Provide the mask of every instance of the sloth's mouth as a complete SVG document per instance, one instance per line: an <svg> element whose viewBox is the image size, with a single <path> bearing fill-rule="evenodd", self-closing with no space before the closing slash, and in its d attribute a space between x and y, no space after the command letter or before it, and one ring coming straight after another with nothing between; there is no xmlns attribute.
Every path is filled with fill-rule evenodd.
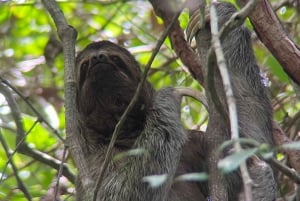
<svg viewBox="0 0 300 201"><path fill-rule="evenodd" d="M113 64L105 62L106 63L100 62L98 62L89 67L88 71L88 75L90 75L94 73L99 73L104 72L102 73L112 72L116 70Z"/></svg>
<svg viewBox="0 0 300 201"><path fill-rule="evenodd" d="M93 83L93 86L97 88L97 90L109 88L112 90L118 90L121 88L125 89L124 88L128 83L132 83L133 80L128 75L124 70L122 70L117 66L111 63L106 63L100 62L98 63L93 65L88 68L85 78L84 77L85 81L89 80L90 83Z"/></svg>

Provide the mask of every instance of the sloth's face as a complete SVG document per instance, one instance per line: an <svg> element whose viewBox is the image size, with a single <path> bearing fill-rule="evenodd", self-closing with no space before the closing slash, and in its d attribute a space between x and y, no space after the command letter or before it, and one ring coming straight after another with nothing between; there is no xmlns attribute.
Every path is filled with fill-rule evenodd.
<svg viewBox="0 0 300 201"><path fill-rule="evenodd" d="M107 41L90 43L76 58L77 97L76 98L78 111L81 119L85 126L91 130L91 132L96 140L109 139L117 123L127 107L135 93L138 85L141 79L142 74L138 64L132 55L125 49L117 45ZM146 116L146 111L152 103L152 98L154 91L150 83L145 82L135 105L126 121L126 125L124 129L124 133L120 134L119 138L128 138L138 135L143 128Z"/></svg>
<svg viewBox="0 0 300 201"><path fill-rule="evenodd" d="M85 115L89 115L96 112L100 113L107 112L107 113L120 115L126 109L132 98L141 79L142 74L138 64L132 55L125 49L113 43L106 41L99 42L95 42L90 44L77 56L76 61L77 97L77 103L80 112ZM153 90L151 85L149 83L145 83L144 88L140 95L139 103L136 106L142 108L143 105L149 105L151 102L151 98Z"/></svg>
<svg viewBox="0 0 300 201"><path fill-rule="evenodd" d="M106 41L102 41L100 42L96 42L89 45L79 54L76 60L76 70L78 89L80 90L86 85L90 85L88 87L105 88L109 88L113 90L120 88L126 87L126 83L129 84L138 84L141 74L139 67L137 63L131 54L125 49L110 42Z"/></svg>

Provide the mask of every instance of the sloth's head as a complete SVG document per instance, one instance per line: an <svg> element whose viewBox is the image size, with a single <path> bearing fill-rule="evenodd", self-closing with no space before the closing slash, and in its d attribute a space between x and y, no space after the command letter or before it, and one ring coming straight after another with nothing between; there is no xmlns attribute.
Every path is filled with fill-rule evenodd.
<svg viewBox="0 0 300 201"><path fill-rule="evenodd" d="M82 51L78 55L76 59L77 100L78 110L87 127L88 126L107 137L110 136L116 124L129 104L141 79L142 75L139 65L129 51L122 47L108 41L103 41L99 42L94 42L90 44ZM154 91L150 83L147 81L144 85L137 102L127 121L127 131L130 130L133 132L142 128L145 120L147 110L150 106L152 102L152 98Z"/></svg>
<svg viewBox="0 0 300 201"><path fill-rule="evenodd" d="M112 90L126 87L126 85L137 84L140 80L141 76L141 72L138 64L134 58L126 49L111 42L107 41L101 41L89 44L85 49L78 54L76 61L76 71L78 88L79 90L85 87L95 87L99 90L101 88L104 93L106 89Z"/></svg>

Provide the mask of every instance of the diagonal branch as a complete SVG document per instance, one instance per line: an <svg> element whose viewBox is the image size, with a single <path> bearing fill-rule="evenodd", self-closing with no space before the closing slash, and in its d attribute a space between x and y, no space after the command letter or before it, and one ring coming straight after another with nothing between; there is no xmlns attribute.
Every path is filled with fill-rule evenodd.
<svg viewBox="0 0 300 201"><path fill-rule="evenodd" d="M186 40L183 32L177 19L173 24L169 33L169 37L171 41L172 47L184 65L186 65L195 79L201 84L203 84L204 80L202 71L201 64L197 55L193 50ZM163 19L165 27L166 27L171 23L173 18L177 12L174 8L172 1L149 0L153 7L157 15ZM194 0L189 0L185 6L192 7L198 7L198 2Z"/></svg>
<svg viewBox="0 0 300 201"><path fill-rule="evenodd" d="M22 191L27 200L31 201L32 199L30 194L28 190L19 176L18 168L16 166L12 158L12 154L10 152L9 148L4 139L2 135L1 130L0 131L0 143L2 144L2 148L3 147L8 159L8 163L10 163L13 171L14 173L15 178L16 178L19 189ZM1 180L0 178L0 184L1 182L2 178ZM4 172L1 173L4 175Z"/></svg>
<svg viewBox="0 0 300 201"><path fill-rule="evenodd" d="M239 130L237 114L237 108L235 99L233 94L232 85L230 81L230 76L227 67L226 62L222 48L221 43L221 33L225 32L218 32L218 19L216 9L213 3L212 3L210 11L211 21L212 46L214 49L218 66L222 79L226 97L228 105L229 117L231 133L231 137L234 142L234 148L236 152L240 152L242 149L240 143L238 142L239 136ZM242 162L240 167L243 180L245 195L245 201L252 201L252 192L251 188L252 182L248 172L246 162ZM229 26L223 26L223 30Z"/></svg>
<svg viewBox="0 0 300 201"><path fill-rule="evenodd" d="M64 141L60 134L58 130L53 127L43 116L31 103L27 97L26 97L17 89L5 79L1 76L0 77L0 81L4 84L6 85L16 93L21 98L22 98L25 102L38 118L39 121L47 125L52 131L62 142ZM24 131L18 130L19 137L22 138L22 133L24 133ZM15 121L16 119L16 123L20 125L20 120L17 119L20 118L16 116ZM21 126L17 128L21 129ZM14 116L14 113L13 114Z"/></svg>
<svg viewBox="0 0 300 201"><path fill-rule="evenodd" d="M143 88L143 86L146 80L148 73L155 58L159 50L169 33L172 27L177 20L180 14L180 12L178 12L173 18L171 22L165 30L158 41L155 48L152 52L151 56L146 66L140 82L132 99L130 103L123 114L122 115L119 121L116 126L114 131L106 153L104 163L98 178L97 179L96 185L93 198L93 201L96 201L98 192L99 188L100 189L102 181L110 160L112 159L112 149L114 145L117 138L118 134L123 126L129 114L133 108L135 104L138 99L139 95Z"/></svg>
<svg viewBox="0 0 300 201"><path fill-rule="evenodd" d="M92 189L93 183L90 175L89 174L89 168L87 165L86 159L84 155L83 147L81 145L81 141L79 133L79 129L77 128L78 118L78 114L76 108L76 90L75 67L75 43L77 35L76 31L73 27L69 26L62 12L58 6L55 0L42 0L43 5L44 5L50 14L57 28L58 34L62 42L64 59L65 73L64 71L65 95L65 105L66 111L65 115L66 121L66 145L69 149L75 164L81 174L83 189L86 190L88 196L92 198L92 192L88 189Z"/></svg>
<svg viewBox="0 0 300 201"><path fill-rule="evenodd" d="M295 82L300 86L300 49L291 39L287 34L283 28L281 24L273 10L268 0L260 0L255 9L249 15L250 20L254 27L256 32L260 39L275 57L282 66L284 70L289 76ZM237 0L237 3L241 6L245 5L249 0Z"/></svg>
<svg viewBox="0 0 300 201"><path fill-rule="evenodd" d="M25 132L23 126L23 124L21 118L21 114L18 106L10 91L7 86L1 83L0 84L0 91L5 97L7 101L11 111L11 113L16 124L17 129L17 133L16 148L12 154L11 153L9 159L10 161L13 155L14 155L16 151L25 155L29 156L38 161L45 164L50 166L59 171L61 164L63 169L62 168L63 175L67 178L73 183L75 182L75 177L74 175L66 164L62 164L60 161L53 157L47 154L31 148L25 143L24 142L26 137L31 131L40 121L39 117L26 133Z"/></svg>

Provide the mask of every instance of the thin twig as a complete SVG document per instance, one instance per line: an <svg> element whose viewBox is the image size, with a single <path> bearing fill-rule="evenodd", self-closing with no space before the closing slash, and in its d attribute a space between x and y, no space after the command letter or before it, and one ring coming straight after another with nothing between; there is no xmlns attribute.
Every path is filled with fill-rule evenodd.
<svg viewBox="0 0 300 201"><path fill-rule="evenodd" d="M230 126L231 132L231 138L234 142L234 148L236 152L241 152L242 148L238 140L239 138L239 131L236 102L233 93L232 86L230 80L230 76L226 65L226 61L224 55L221 44L221 36L223 40L228 32L232 30L231 27L235 27L235 25L231 23L227 22L222 28L220 32L218 30L218 19L216 9L213 2L211 6L210 12L211 22L212 46L214 48L219 70L221 75L226 97L228 105L229 117ZM247 167L246 162L242 162L240 166L244 187L244 195L246 201L252 201L252 181L249 175ZM241 25L238 22L237 25ZM236 14L232 15L235 16Z"/></svg>
<svg viewBox="0 0 300 201"><path fill-rule="evenodd" d="M78 112L76 108L76 93L75 58L75 44L77 35L77 31L67 23L66 19L62 11L58 6L55 0L42 0L43 5L44 5L50 14L57 28L57 31L63 47L64 63L64 78L65 106L66 110L65 114L66 124L66 145L70 151L75 164L79 171L82 185L83 188L86 193L87 200L92 200L92 186L94 186L94 182L90 175L89 170L84 152L84 148L81 143L80 133L78 127Z"/></svg>
<svg viewBox="0 0 300 201"><path fill-rule="evenodd" d="M252 0L250 1L249 1L245 7L244 7L239 11L233 14L227 22L221 27L219 32L218 33L218 40L223 41L226 35L231 31L237 27L243 24L245 20L247 17L255 7L255 5L261 0ZM209 49L208 58L208 62L211 63L215 62L216 56L214 50L213 52L214 47L212 47ZM210 79L208 85L211 86L213 85L213 79ZM214 71L212 68L207 69L212 72L211 73Z"/></svg>
<svg viewBox="0 0 300 201"><path fill-rule="evenodd" d="M231 85L229 72L227 68L226 62L219 37L218 26L218 19L216 9L213 3L210 8L210 14L211 19L210 21L211 25L212 45L213 49L214 47L217 62L222 79L227 100L230 120L231 134L233 140L238 140L239 136L238 126L237 111L236 102L233 94L232 85ZM237 151L238 151L242 148L240 147L239 147Z"/></svg>
<svg viewBox="0 0 300 201"><path fill-rule="evenodd" d="M219 37L220 41L223 41L227 34L236 28L244 23L248 15L252 12L255 7L255 6L260 0L250 0L242 9L233 14L227 22L220 28L219 33ZM213 102L215 103L217 109L221 114L227 123L227 121L229 121L227 118L226 112L222 106L221 107L221 102L218 96L214 86L214 78L213 80L215 70L213 65L215 61L215 52L214 52L212 47L211 47L208 52L208 60L207 58L208 64L213 67L212 68L208 68L208 84L207 84L211 94Z"/></svg>
<svg viewBox="0 0 300 201"><path fill-rule="evenodd" d="M98 178L97 179L96 185L93 197L93 201L96 201L98 192L101 186L105 172L112 157L112 153L113 147L117 138L118 134L123 126L125 121L126 120L128 115L133 108L137 100L145 82L149 71L154 60L159 50L169 33L169 32L181 13L181 9L173 18L172 21L165 30L157 42L155 49L154 49L150 58L146 66L140 82L132 99L130 103L121 117L115 128L114 133L113 131L112 137L106 152L104 163Z"/></svg>
<svg viewBox="0 0 300 201"><path fill-rule="evenodd" d="M273 158L269 160L264 160L268 163L272 165L272 167L274 167L279 170L285 175L287 176L295 182L295 183L300 184L300 175L294 170L293 170L282 164L278 161L275 159Z"/></svg>
<svg viewBox="0 0 300 201"><path fill-rule="evenodd" d="M219 37L221 41L228 35L228 33L239 26L240 26L244 23L246 19L256 6L261 0L249 0L249 2L242 8L231 16L229 20L220 28L219 33Z"/></svg>
<svg viewBox="0 0 300 201"><path fill-rule="evenodd" d="M30 194L23 182L19 176L18 168L16 166L12 158L12 154L11 156L9 148L4 139L2 135L1 130L0 131L0 141L3 147L8 159L9 159L8 161L11 165L12 169L14 173L14 175L17 181L19 189L22 191L27 200L31 201L32 199ZM4 175L4 172L1 173Z"/></svg>
<svg viewBox="0 0 300 201"><path fill-rule="evenodd" d="M192 75L200 84L204 83L202 68L199 59L197 55L193 50L190 45L185 39L184 34L180 25L177 20L172 27L169 33L169 38L171 42L172 48L185 66L188 68ZM163 19L166 28L170 23L177 11L182 9L177 9L178 7L174 1L149 0L154 9L156 14ZM197 8L199 4L201 4L199 0L196 0L192 2L190 1L185 1L184 6L191 8ZM165 11L168 10L168 12Z"/></svg>
<svg viewBox="0 0 300 201"><path fill-rule="evenodd" d="M16 124L17 132L16 142L16 146L15 150L11 153L11 157L12 156L17 152L24 154L31 157L36 160L49 166L55 169L59 170L60 165L61 165L60 161L49 155L45 153L35 150L28 146L28 144L24 143L26 137L41 120L40 118L37 119L29 129L25 132L23 126L23 124L21 118L21 113L17 104L11 92L11 90L7 89L12 87L10 86L4 85L3 83L0 83L0 91L5 97L10 108L12 116ZM63 165L63 174L67 179L73 183L75 182L75 176L70 170L67 165Z"/></svg>
<svg viewBox="0 0 300 201"><path fill-rule="evenodd" d="M278 17L274 11L269 0L259 0L254 10L249 16L251 23L255 29L255 31L259 38L264 44L270 52L276 59L281 65L283 69L293 81L300 85L300 49L298 45L293 41L280 21ZM235 0L240 5L244 5L249 0Z"/></svg>
<svg viewBox="0 0 300 201"><path fill-rule="evenodd" d="M5 79L1 76L0 77L1 82L8 86L11 89L20 97L24 100L24 101L35 114L38 118L40 122L45 123L53 132L63 143L64 141L64 140L61 136L61 135L58 130L53 127L43 116L31 103L28 97L26 97L17 89L12 85Z"/></svg>
<svg viewBox="0 0 300 201"><path fill-rule="evenodd" d="M66 158L67 148L68 147L64 146L63 153L61 161L60 169L59 169L56 181L56 183L54 191L54 199L55 201L58 200L57 198L59 186L61 175L62 177L63 169L63 165L65 161Z"/></svg>
<svg viewBox="0 0 300 201"><path fill-rule="evenodd" d="M24 144L24 142L26 138L26 137L33 129L38 123L38 121L35 121L28 131L27 132L22 139L20 139L16 145L16 147L13 151L8 158L8 160L2 171L3 173L0 179L0 183L2 181L3 177L8 165L10 162L12 158L18 150L21 154L22 153L29 156L31 151L27 151L30 149L27 145L28 144Z"/></svg>

